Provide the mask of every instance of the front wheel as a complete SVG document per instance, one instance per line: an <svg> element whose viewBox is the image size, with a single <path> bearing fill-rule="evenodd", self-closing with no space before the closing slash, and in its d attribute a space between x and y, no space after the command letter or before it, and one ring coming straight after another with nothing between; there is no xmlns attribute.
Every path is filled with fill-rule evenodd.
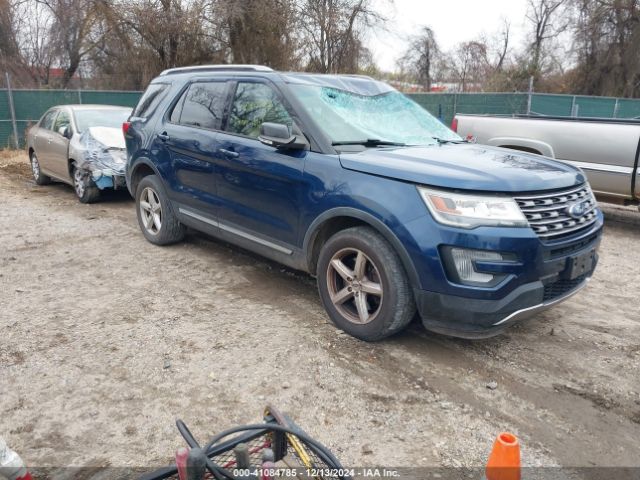
<svg viewBox="0 0 640 480"><path fill-rule="evenodd" d="M335 325L351 335L366 341L375 341L391 335L403 329L409 324L416 312L416 306L408 279L398 255L387 241L370 227L354 227L340 232L331 237L322 248L318 261L317 276L320 296L326 310Z"/></svg>
<svg viewBox="0 0 640 480"><path fill-rule="evenodd" d="M79 167L74 163L72 167L74 191L80 202L87 204L96 202L100 196L100 191L93 181L89 172Z"/></svg>

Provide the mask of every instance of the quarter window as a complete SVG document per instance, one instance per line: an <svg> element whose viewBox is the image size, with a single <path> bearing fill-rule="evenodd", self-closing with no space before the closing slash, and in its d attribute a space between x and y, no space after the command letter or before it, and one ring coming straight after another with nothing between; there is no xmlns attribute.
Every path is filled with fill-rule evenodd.
<svg viewBox="0 0 640 480"><path fill-rule="evenodd" d="M157 84L150 84L149 86L140 99L132 115L133 117L146 118L150 116L163 98L170 85L168 84L159 83Z"/></svg>
<svg viewBox="0 0 640 480"><path fill-rule="evenodd" d="M226 98L227 86L227 82L199 82L191 85L185 94L184 101L180 100L176 106L170 120L175 123L217 130L221 128ZM182 103L182 109L179 108Z"/></svg>
<svg viewBox="0 0 640 480"><path fill-rule="evenodd" d="M263 83L240 82L237 87L230 113L227 130L230 132L257 138L260 132L260 125L264 122L280 123L292 126L293 122L288 112L279 99L275 90Z"/></svg>

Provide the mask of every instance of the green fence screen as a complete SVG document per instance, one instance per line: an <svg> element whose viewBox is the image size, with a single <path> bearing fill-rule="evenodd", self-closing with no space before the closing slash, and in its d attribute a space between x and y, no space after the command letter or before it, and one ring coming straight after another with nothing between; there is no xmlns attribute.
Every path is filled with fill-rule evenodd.
<svg viewBox="0 0 640 480"><path fill-rule="evenodd" d="M24 145L24 136L26 131L33 123L37 122L44 112L52 106L64 104L103 104L127 106L135 106L142 92L122 91L94 91L84 90L80 91L66 90L12 90L18 134L20 138L20 145ZM0 148L13 146L13 130L9 100L9 92L5 89L0 89Z"/></svg>
<svg viewBox="0 0 640 480"><path fill-rule="evenodd" d="M525 114L563 116L617 118L633 118L640 117L640 99L630 99L565 95L512 93L425 93L408 95L416 102L449 125L456 113L469 114L495 114L502 115ZM128 106L134 107L142 92L132 91L47 90L12 90L20 145L24 145L24 135L29 126L36 122L47 109L54 105L67 104L104 104ZM9 92L5 89L0 89L0 148L8 147L13 144L12 120L9 105Z"/></svg>

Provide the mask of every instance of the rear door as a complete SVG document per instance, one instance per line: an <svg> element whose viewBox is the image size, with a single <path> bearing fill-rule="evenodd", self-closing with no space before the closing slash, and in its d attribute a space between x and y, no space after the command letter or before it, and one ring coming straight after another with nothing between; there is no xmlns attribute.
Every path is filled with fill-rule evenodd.
<svg viewBox="0 0 640 480"><path fill-rule="evenodd" d="M171 166L165 170L170 189L169 194L176 205L179 215L206 224L210 227L217 227L217 211L219 202L216 185L216 172L215 155L219 148L218 134L221 128L229 93L230 84L226 78L196 80L185 87L160 125L156 126L158 134L158 143L164 151L163 156L169 159Z"/></svg>
<svg viewBox="0 0 640 480"><path fill-rule="evenodd" d="M68 162L69 140L60 133L61 130L71 126L71 117L68 108L61 108L53 124L48 148L52 172L58 177L62 179L70 180L71 178L69 173Z"/></svg>
<svg viewBox="0 0 640 480"><path fill-rule="evenodd" d="M231 241L238 243L239 238L290 255L292 246L296 244L301 201L302 181L306 150L280 150L263 144L257 139L262 122L282 123L293 126L292 111L274 85L265 79L240 79L236 84L225 130L219 137L217 185L220 202L220 228Z"/></svg>
<svg viewBox="0 0 640 480"><path fill-rule="evenodd" d="M58 108L52 108L43 116L39 124L39 126L34 136L34 149L43 173L50 174L54 176L58 176L53 169L52 155L50 146L53 136L52 127L58 113Z"/></svg>

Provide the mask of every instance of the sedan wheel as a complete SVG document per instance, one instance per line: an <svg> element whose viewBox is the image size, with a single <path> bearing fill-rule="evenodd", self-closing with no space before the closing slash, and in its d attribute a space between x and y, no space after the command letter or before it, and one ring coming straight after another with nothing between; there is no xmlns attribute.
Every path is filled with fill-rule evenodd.
<svg viewBox="0 0 640 480"><path fill-rule="evenodd" d="M147 232L152 235L157 235L161 229L162 223L162 209L159 197L155 191L150 187L146 187L141 194L139 205L142 222Z"/></svg>
<svg viewBox="0 0 640 480"><path fill-rule="evenodd" d="M40 177L40 166L37 158L35 154L33 154L31 160L31 164L33 176L37 183Z"/></svg>
<svg viewBox="0 0 640 480"><path fill-rule="evenodd" d="M381 309L383 298L383 289L378 269L372 260L363 252L354 248L347 248L337 252L332 258L327 269L327 285L332 303L343 316L352 322L358 324L366 324L374 320Z"/></svg>
<svg viewBox="0 0 640 480"><path fill-rule="evenodd" d="M45 185L51 182L51 178L41 172L41 167L39 161L35 152L32 152L30 158L31 167L34 180L38 185Z"/></svg>
<svg viewBox="0 0 640 480"><path fill-rule="evenodd" d="M86 186L85 182L86 182L85 176L79 167L74 170L74 188L76 193L79 198L81 198L85 195Z"/></svg>

